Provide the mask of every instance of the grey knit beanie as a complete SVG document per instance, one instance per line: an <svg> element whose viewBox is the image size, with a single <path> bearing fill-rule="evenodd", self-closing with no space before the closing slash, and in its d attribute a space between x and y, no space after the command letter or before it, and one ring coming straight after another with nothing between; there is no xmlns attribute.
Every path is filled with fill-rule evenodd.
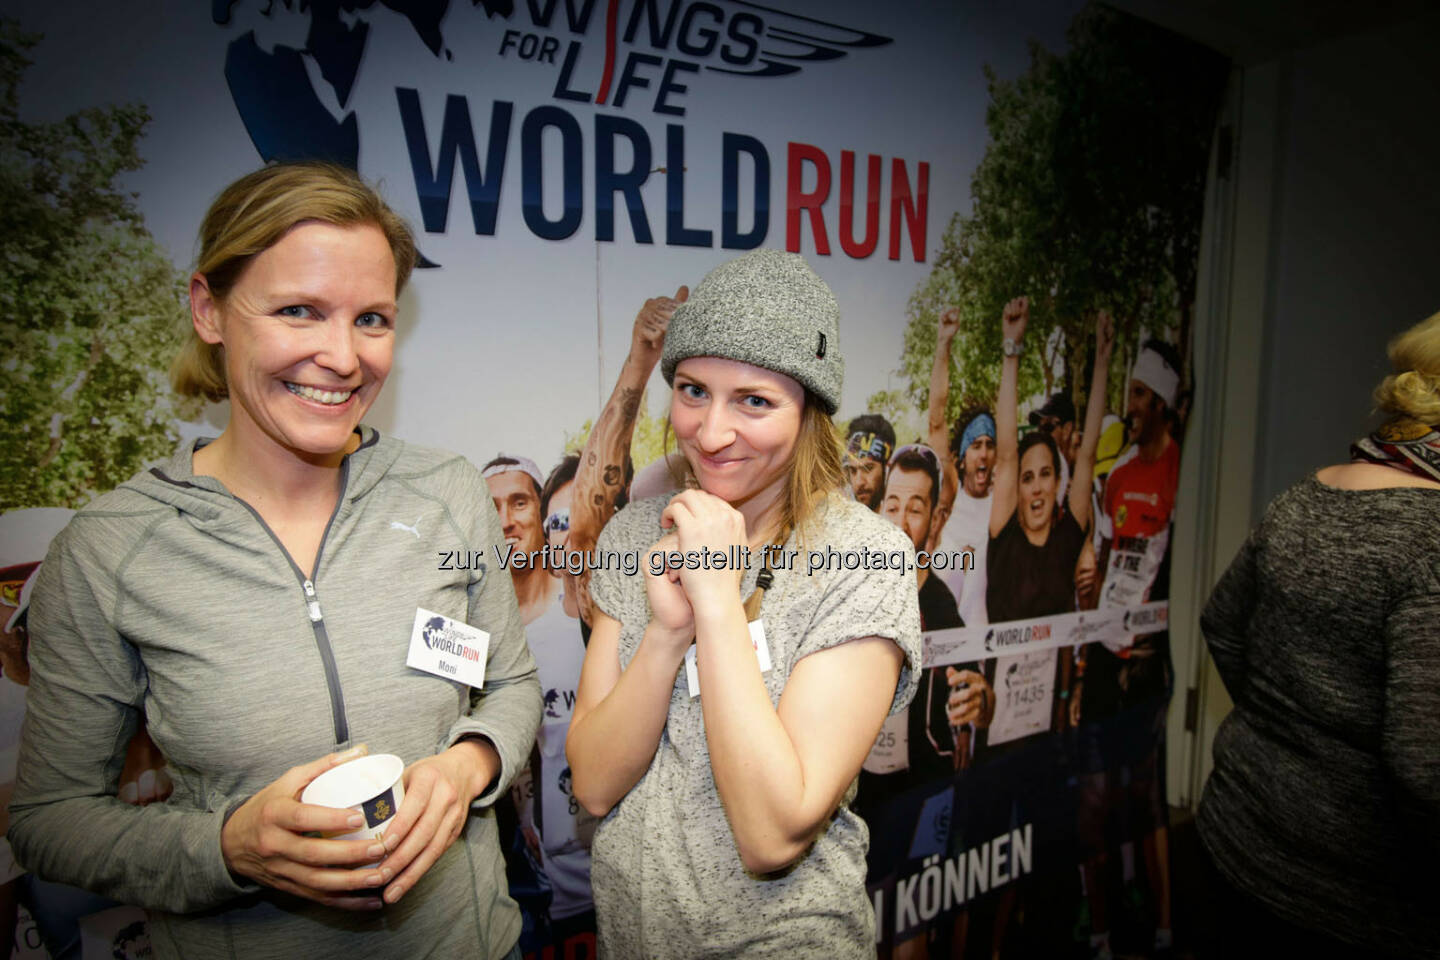
<svg viewBox="0 0 1440 960"><path fill-rule="evenodd" d="M770 249L757 249L722 264L705 276L687 301L676 309L666 333L661 368L665 380L673 386L675 368L680 361L693 357L712 356L740 361L787 375L813 392L832 416L840 401L844 365L838 342L839 306L832 291L799 255Z"/></svg>

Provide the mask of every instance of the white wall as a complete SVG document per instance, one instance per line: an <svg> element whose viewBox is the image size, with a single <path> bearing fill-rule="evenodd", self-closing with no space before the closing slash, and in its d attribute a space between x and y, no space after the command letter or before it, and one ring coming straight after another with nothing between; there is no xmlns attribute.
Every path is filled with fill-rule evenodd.
<svg viewBox="0 0 1440 960"><path fill-rule="evenodd" d="M1280 64L1281 132L1275 195L1254 504L1256 515L1272 497L1317 466L1346 459L1349 442L1372 426L1370 391L1388 369L1383 347L1391 336L1440 309L1440 68L1434 53L1440 43L1440 13L1326 43L1284 57Z"/></svg>
<svg viewBox="0 0 1440 960"><path fill-rule="evenodd" d="M1214 730L1231 706L1209 659L1201 651L1196 621L1207 593L1271 498L1318 466L1346 460L1349 442L1377 422L1370 412L1370 391L1387 370L1383 346L1390 337L1440 308L1440 184L1435 167L1440 154L1440 68L1432 54L1440 39L1440 13L1395 18L1385 25L1340 35L1238 67L1227 120L1236 131L1231 176L1214 183L1207 213L1210 294L1197 319L1197 410L1186 441L1189 457L1176 539L1191 549L1175 559L1172 618L1179 688L1171 716L1172 744L1180 726L1187 682L1199 687L1199 740L1171 753L1170 780L1172 799L1191 806L1208 771ZM1213 376L1204 373L1205 357L1211 357Z"/></svg>

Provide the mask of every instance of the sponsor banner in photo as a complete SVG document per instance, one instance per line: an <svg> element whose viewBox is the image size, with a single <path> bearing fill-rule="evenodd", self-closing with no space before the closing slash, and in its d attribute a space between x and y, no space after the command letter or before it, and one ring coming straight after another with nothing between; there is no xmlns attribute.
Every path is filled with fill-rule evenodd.
<svg viewBox="0 0 1440 960"><path fill-rule="evenodd" d="M1135 637L1168 629L1168 601L1161 600L1127 607L1076 612L974 627L963 627L929 632L924 635L924 667L929 668L967 663L1015 654L1030 654L1096 642L1103 642L1128 647Z"/></svg>

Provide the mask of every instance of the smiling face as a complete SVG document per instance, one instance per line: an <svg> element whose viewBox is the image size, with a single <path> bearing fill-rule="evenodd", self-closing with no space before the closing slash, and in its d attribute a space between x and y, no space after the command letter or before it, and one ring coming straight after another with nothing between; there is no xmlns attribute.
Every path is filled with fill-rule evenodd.
<svg viewBox="0 0 1440 960"><path fill-rule="evenodd" d="M917 550L922 549L928 537L933 506L931 499L933 485L930 476L919 470L911 470L897 465L891 469L886 485L880 513L906 533Z"/></svg>
<svg viewBox="0 0 1440 960"><path fill-rule="evenodd" d="M856 500L874 510L879 510L885 475L883 465L870 457L847 455L845 463L846 475L853 494Z"/></svg>
<svg viewBox="0 0 1440 960"><path fill-rule="evenodd" d="M343 227L313 221L299 224L249 263L223 301L213 298L204 277L196 273L191 282L192 311L197 332L206 343L223 344L231 414L228 430L241 450L258 457L279 449L312 463L335 463L351 443L354 430L375 399L391 368L396 314L396 269L390 246L377 226L366 224Z"/></svg>
<svg viewBox="0 0 1440 960"><path fill-rule="evenodd" d="M971 497L979 498L987 495L990 488L992 470L996 454L996 445L993 437L983 434L974 439L964 453L962 467L964 491Z"/></svg>
<svg viewBox="0 0 1440 960"><path fill-rule="evenodd" d="M803 386L787 376L739 361L711 357L686 358L676 367L670 417L679 447L701 487L745 512L751 524L780 500L800 429L805 400Z"/></svg>
<svg viewBox="0 0 1440 960"><path fill-rule="evenodd" d="M1021 526L1030 531L1040 531L1048 528L1053 518L1053 511L1058 483L1053 455L1048 445L1039 442L1028 448L1021 458L1018 482L1019 490L1018 510Z"/></svg>
<svg viewBox="0 0 1440 960"><path fill-rule="evenodd" d="M487 478L493 502L501 521L503 535L507 544L513 545L517 551L529 552L540 549L544 541L541 518L539 514L539 493L531 476L518 468L493 474Z"/></svg>

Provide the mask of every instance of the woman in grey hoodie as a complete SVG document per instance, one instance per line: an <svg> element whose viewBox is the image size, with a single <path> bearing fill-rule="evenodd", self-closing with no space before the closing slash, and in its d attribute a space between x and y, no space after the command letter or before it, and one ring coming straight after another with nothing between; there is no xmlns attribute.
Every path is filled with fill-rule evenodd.
<svg viewBox="0 0 1440 960"><path fill-rule="evenodd" d="M540 715L540 694L509 578L484 569L436 570L436 544L484 552L504 538L483 479L463 458L383 438L360 423L391 369L398 296L417 257L406 225L353 172L322 165L285 165L258 170L221 192L202 224L200 261L189 285L194 333L173 370L177 391L230 401L230 419L220 438L182 446L168 463L141 473L81 511L53 543L31 602L31 687L9 834L19 859L36 873L148 908L156 957L337 957L362 946L367 955L499 957L513 954L521 919L508 895L490 805L527 758ZM404 801L380 842L321 839L313 834L352 830L352 813L299 803L308 781L367 746L406 759ZM168 802L136 808L114 797L124 751L142 712L176 784ZM413 637L436 619L475 650L484 676L466 681L407 667ZM488 647L466 625L488 632Z"/></svg>

